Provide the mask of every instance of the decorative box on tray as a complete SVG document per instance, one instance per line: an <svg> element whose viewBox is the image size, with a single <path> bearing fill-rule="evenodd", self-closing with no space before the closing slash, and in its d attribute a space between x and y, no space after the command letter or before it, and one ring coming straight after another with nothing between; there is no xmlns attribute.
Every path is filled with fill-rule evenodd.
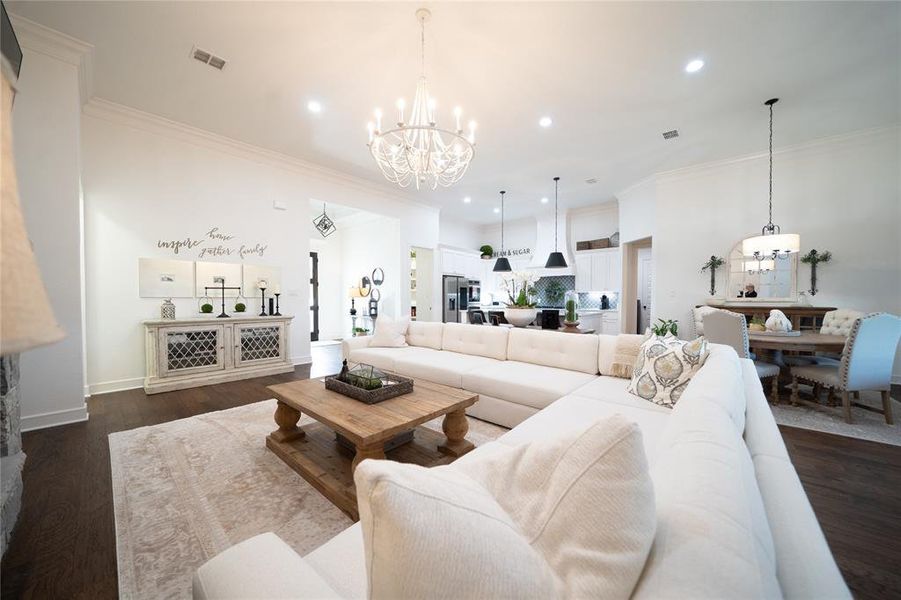
<svg viewBox="0 0 901 600"><path fill-rule="evenodd" d="M341 371L338 375L325 378L325 388L368 404L378 403L413 391L413 380L402 376L380 370L371 365L360 363L349 369L345 360Z"/></svg>

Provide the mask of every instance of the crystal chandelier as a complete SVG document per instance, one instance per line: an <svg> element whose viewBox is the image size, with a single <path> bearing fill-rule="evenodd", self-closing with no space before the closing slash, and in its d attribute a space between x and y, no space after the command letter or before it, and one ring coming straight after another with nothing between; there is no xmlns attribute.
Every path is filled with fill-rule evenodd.
<svg viewBox="0 0 901 600"><path fill-rule="evenodd" d="M382 113L380 109L375 109L375 122L368 123L369 137L368 148L384 176L390 181L405 188L414 182L417 189L424 186L434 189L439 185L446 187L454 184L463 177L474 155L474 134L476 127L475 120L468 123L469 133L465 136L461 124L462 109L458 107L454 108L455 126L453 130L443 129L438 126L435 119L435 100L430 97L425 72L425 44L424 25L431 15L430 11L421 8L415 13L421 28L421 70L409 119L404 121L405 100L401 98L397 101L398 117L396 125L382 131Z"/></svg>
<svg viewBox="0 0 901 600"><path fill-rule="evenodd" d="M799 234L782 234L780 227L772 222L773 157L773 107L779 98L774 98L764 102L769 108L769 222L762 228L761 235L744 239L742 245L742 255L749 257L753 257L759 262L767 258L787 258L791 254L799 251L800 239Z"/></svg>

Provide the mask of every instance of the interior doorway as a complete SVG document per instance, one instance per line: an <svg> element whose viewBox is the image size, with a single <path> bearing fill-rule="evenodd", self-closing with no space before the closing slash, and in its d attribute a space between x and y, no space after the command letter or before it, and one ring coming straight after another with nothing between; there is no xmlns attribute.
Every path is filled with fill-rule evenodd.
<svg viewBox="0 0 901 600"><path fill-rule="evenodd" d="M434 268L434 253L432 249L417 247L410 247L410 320L425 321L433 321L433 290Z"/></svg>
<svg viewBox="0 0 901 600"><path fill-rule="evenodd" d="M653 301L654 297L654 266L652 237L623 243L623 293L621 301L622 323L621 329L625 333L643 333L652 322L654 313Z"/></svg>
<svg viewBox="0 0 901 600"><path fill-rule="evenodd" d="M309 252L310 282L310 330L311 342L319 341L320 333L320 328L319 324L320 320L319 289L319 258L317 252Z"/></svg>

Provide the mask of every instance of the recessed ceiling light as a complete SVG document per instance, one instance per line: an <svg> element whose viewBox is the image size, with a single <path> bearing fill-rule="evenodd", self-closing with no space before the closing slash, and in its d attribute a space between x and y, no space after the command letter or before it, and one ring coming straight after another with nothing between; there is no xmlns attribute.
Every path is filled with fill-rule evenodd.
<svg viewBox="0 0 901 600"><path fill-rule="evenodd" d="M463 202L467 204L471 203L472 199L468 196L463 198Z"/></svg>
<svg viewBox="0 0 901 600"><path fill-rule="evenodd" d="M539 121L539 125L544 128L549 128L552 124L552 119L548 116L543 116L545 117L541 117Z"/></svg>
<svg viewBox="0 0 901 600"><path fill-rule="evenodd" d="M499 207L495 207L493 210L493 211L495 214L499 214L500 213L500 209Z"/></svg>
<svg viewBox="0 0 901 600"><path fill-rule="evenodd" d="M698 71L702 69L704 65L704 60L696 59L689 62L686 66L685 71L689 73L693 73Z"/></svg>
<svg viewBox="0 0 901 600"><path fill-rule="evenodd" d="M307 105L308 110L313 113L317 114L321 112L322 108L321 104L317 101L313 100L310 100Z"/></svg>
<svg viewBox="0 0 901 600"><path fill-rule="evenodd" d="M550 200L546 197L542 197L540 201L541 201L542 204L547 204L549 201Z"/></svg>

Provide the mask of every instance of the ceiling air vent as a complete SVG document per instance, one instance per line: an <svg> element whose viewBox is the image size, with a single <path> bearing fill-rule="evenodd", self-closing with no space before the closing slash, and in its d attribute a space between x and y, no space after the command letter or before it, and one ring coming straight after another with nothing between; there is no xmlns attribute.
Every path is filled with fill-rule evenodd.
<svg viewBox="0 0 901 600"><path fill-rule="evenodd" d="M664 132L663 131L662 135L665 140L671 139L679 137L679 133L678 130L672 130Z"/></svg>
<svg viewBox="0 0 901 600"><path fill-rule="evenodd" d="M200 49L195 46L192 50L192 58L219 70L222 70L226 64L226 60L207 51Z"/></svg>
<svg viewBox="0 0 901 600"><path fill-rule="evenodd" d="M592 185L598 183L598 179L594 177L592 177L585 180L585 183Z"/></svg>

